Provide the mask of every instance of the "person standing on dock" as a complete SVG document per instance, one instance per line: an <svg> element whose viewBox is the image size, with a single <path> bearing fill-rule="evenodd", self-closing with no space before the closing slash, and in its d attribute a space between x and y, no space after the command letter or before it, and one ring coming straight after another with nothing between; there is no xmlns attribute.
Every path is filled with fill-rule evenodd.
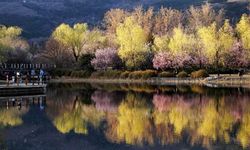
<svg viewBox="0 0 250 150"><path fill-rule="evenodd" d="M9 73L7 71L6 76L6 83L8 87L9 85Z"/></svg>
<svg viewBox="0 0 250 150"><path fill-rule="evenodd" d="M17 81L15 82L17 82L17 86L19 86L20 78L20 72L17 71L16 76Z"/></svg>
<svg viewBox="0 0 250 150"><path fill-rule="evenodd" d="M43 84L43 80L44 72L41 68L40 70L39 77L40 80L39 83Z"/></svg>
<svg viewBox="0 0 250 150"><path fill-rule="evenodd" d="M15 82L15 71L12 75L12 84L16 83Z"/></svg>
<svg viewBox="0 0 250 150"><path fill-rule="evenodd" d="M31 70L31 75L32 85L34 85L34 79L36 74L34 69Z"/></svg>
<svg viewBox="0 0 250 150"><path fill-rule="evenodd" d="M25 79L25 84L27 87L29 80L29 72L26 72Z"/></svg>

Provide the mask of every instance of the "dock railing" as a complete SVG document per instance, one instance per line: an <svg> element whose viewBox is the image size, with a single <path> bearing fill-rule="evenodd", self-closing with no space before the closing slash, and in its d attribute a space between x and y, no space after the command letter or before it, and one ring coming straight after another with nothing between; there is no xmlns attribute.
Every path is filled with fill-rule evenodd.
<svg viewBox="0 0 250 150"><path fill-rule="evenodd" d="M6 80L6 86L15 85L19 86L21 84L30 85L28 84L32 83L32 85L38 84L36 85L42 84L46 84L47 81L51 78L47 72L48 70L55 69L56 67L56 65L52 64L30 64L24 63L20 64L10 63L0 63L0 75L2 80ZM45 70L46 74L41 77L39 74L39 71L40 69ZM31 71L35 69L36 75L31 75ZM17 75L17 72L21 73L19 74L21 75Z"/></svg>

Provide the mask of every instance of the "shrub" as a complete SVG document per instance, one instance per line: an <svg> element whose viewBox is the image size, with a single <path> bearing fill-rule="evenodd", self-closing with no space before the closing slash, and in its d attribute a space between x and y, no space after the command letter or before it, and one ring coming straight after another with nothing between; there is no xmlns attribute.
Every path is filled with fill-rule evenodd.
<svg viewBox="0 0 250 150"><path fill-rule="evenodd" d="M79 78L86 78L90 76L91 74L91 72L87 71L85 71L81 70L83 71L72 71L70 76L72 77Z"/></svg>
<svg viewBox="0 0 250 150"><path fill-rule="evenodd" d="M108 78L112 78L110 79L115 78L119 78L122 72L123 71L113 70L108 70L103 73L103 77Z"/></svg>
<svg viewBox="0 0 250 150"><path fill-rule="evenodd" d="M129 76L130 79L140 79L142 74L141 71L134 71L130 73Z"/></svg>
<svg viewBox="0 0 250 150"><path fill-rule="evenodd" d="M120 78L125 79L129 77L130 72L128 71L124 71L126 72L122 72L120 76Z"/></svg>
<svg viewBox="0 0 250 150"><path fill-rule="evenodd" d="M109 70L105 71L98 71L94 72L91 74L91 78L112 78L110 79L115 78L119 78L122 72L123 71L113 70Z"/></svg>
<svg viewBox="0 0 250 150"><path fill-rule="evenodd" d="M72 70L66 70L63 72L63 76L70 76L72 72Z"/></svg>
<svg viewBox="0 0 250 150"><path fill-rule="evenodd" d="M156 77L157 75L157 71L151 70L146 70L144 71L134 71L129 74L129 78L134 79L147 79L152 77Z"/></svg>
<svg viewBox="0 0 250 150"><path fill-rule="evenodd" d="M98 71L91 74L91 77L94 78L111 78L109 79L119 78L126 79L124 78L137 79L147 79L153 77L157 77L157 71L151 70L139 71L135 71L131 72L127 71L124 72L116 70L109 70L105 71Z"/></svg>
<svg viewBox="0 0 250 150"><path fill-rule="evenodd" d="M157 76L162 77L164 78L165 77L175 77L175 74L171 72L164 72L166 71L162 72Z"/></svg>
<svg viewBox="0 0 250 150"><path fill-rule="evenodd" d="M97 72L93 72L91 75L91 78L98 78L103 77L104 73L104 71L95 71Z"/></svg>
<svg viewBox="0 0 250 150"><path fill-rule="evenodd" d="M57 69L50 71L49 74L55 77L58 76L59 77L66 76L70 76L70 75L72 71L73 70L63 69Z"/></svg>
<svg viewBox="0 0 250 150"><path fill-rule="evenodd" d="M192 78L204 78L209 76L209 75L206 70L202 69L200 69L200 70L192 72L191 75Z"/></svg>
<svg viewBox="0 0 250 150"><path fill-rule="evenodd" d="M153 70L147 70L140 72L142 73L141 78L146 79L153 77L157 77L158 73L157 75L157 71Z"/></svg>
<svg viewBox="0 0 250 150"><path fill-rule="evenodd" d="M178 78L183 78L188 77L188 74L184 71L179 72L176 76Z"/></svg>
<svg viewBox="0 0 250 150"><path fill-rule="evenodd" d="M82 55L79 59L79 65L82 70L93 71L94 69L91 64L91 60L95 57L94 56L93 54L86 54Z"/></svg>

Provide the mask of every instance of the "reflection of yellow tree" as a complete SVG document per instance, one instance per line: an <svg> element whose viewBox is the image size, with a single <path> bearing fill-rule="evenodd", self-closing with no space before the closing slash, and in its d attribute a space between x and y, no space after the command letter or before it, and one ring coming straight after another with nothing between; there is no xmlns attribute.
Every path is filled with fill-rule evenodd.
<svg viewBox="0 0 250 150"><path fill-rule="evenodd" d="M79 109L76 109L70 112L66 112L62 115L58 117L54 120L54 124L58 130L62 133L67 133L71 131L72 130L74 130L75 133L78 133L87 134L87 125L85 121L81 118L81 114Z"/></svg>
<svg viewBox="0 0 250 150"><path fill-rule="evenodd" d="M169 114L170 123L174 126L175 129L175 133L178 135L180 135L183 129L187 126L188 122L188 117L184 109L183 109L179 107L176 107L172 108Z"/></svg>
<svg viewBox="0 0 250 150"><path fill-rule="evenodd" d="M219 102L220 107L217 110L216 106L215 101L210 101L204 109L203 112L203 118L198 128L198 135L203 138L203 143L205 146L209 146L210 145L210 141L223 140L227 143L230 142L230 136L229 134L235 121L233 117L230 113L225 106L224 100L222 98Z"/></svg>
<svg viewBox="0 0 250 150"><path fill-rule="evenodd" d="M116 130L117 130L117 137L120 141L124 141L128 144L143 144L143 142L148 142L146 143L152 144L153 142L152 129L152 125L150 121L150 110L146 105L146 101L140 97L130 94L128 94L125 101L123 101L119 107L119 114L117 118L118 122Z"/></svg>
<svg viewBox="0 0 250 150"><path fill-rule="evenodd" d="M27 113L28 109L27 108L23 108L20 110L16 108L11 108L7 109L1 109L0 112L0 125L7 126L17 126L22 124L23 122L21 117L26 113Z"/></svg>
<svg viewBox="0 0 250 150"><path fill-rule="evenodd" d="M114 109L119 112L98 110L94 105L86 105L78 101L74 105L71 98L69 102L60 104L54 116L53 123L60 132L67 133L73 130L76 133L80 133L87 134L87 125L90 124L98 129L102 120L105 119L107 123L105 134L108 140L119 143L124 142L128 144L139 145L145 143L154 144L157 140L163 145L177 143L187 139L191 145L200 144L207 148L218 141L228 143L234 140L230 136L233 126L237 125L238 120L240 127L237 131L237 139L245 149L250 143L250 123L249 96L236 98L240 101L232 101L236 97L224 97L217 99L213 99L205 95L201 96L181 94L170 95L162 94L154 96L153 104L155 106L153 110L148 105L147 100L139 94L133 94L129 93L124 100L120 103L118 109ZM197 93L203 93L203 90L198 87L193 86L191 89Z"/></svg>
<svg viewBox="0 0 250 150"><path fill-rule="evenodd" d="M98 127L102 119L104 114L102 112L98 112L94 106L92 105L89 106L81 104L81 103L77 101L75 106L74 107L71 111L67 111L55 118L53 122L57 129L62 133L68 133L72 130L76 133L83 134L87 134L88 130L87 129L87 125L90 124L94 126L94 127Z"/></svg>
<svg viewBox="0 0 250 150"><path fill-rule="evenodd" d="M168 144L172 144L176 142L180 139L180 136L175 134L174 131L173 127L170 124L169 115L169 111L161 111L155 110L153 114L154 117L154 121L156 129L156 135L159 139L161 144L163 145Z"/></svg>
<svg viewBox="0 0 250 150"><path fill-rule="evenodd" d="M172 109L158 109L158 107L155 108L153 115L156 128L156 134L161 141L162 144L166 144L178 142L181 138L182 134L184 130L190 135L191 144L202 142L204 146L208 147L213 141L220 140L226 142L230 142L230 131L232 131L232 126L235 124L236 120L230 111L230 106L226 105L225 101L223 98L218 101L214 99L206 99L202 104L199 97L193 97L190 101L182 96L173 96L174 101L169 101L167 105L162 105L168 107Z"/></svg>
<svg viewBox="0 0 250 150"><path fill-rule="evenodd" d="M196 115L196 116L193 114L199 114L195 112L198 110L193 107L191 109L191 105L184 101L182 96L180 97L176 96L171 99L175 99L173 101L169 101L168 105L164 105L166 106L170 108L171 109L160 109L157 107L153 113L155 126L157 127L156 129L156 133L159 138L160 139L162 144L174 143L179 141L182 134L183 130L187 129L189 131L193 129L195 129L195 125L197 124L198 119L200 115ZM163 110L165 111L160 111Z"/></svg>
<svg viewBox="0 0 250 150"><path fill-rule="evenodd" d="M250 112L249 107L250 109L250 103L248 103L247 104L243 104L243 115L240 127L239 126L239 130L237 134L237 139L241 144L244 147L242 148L246 148L250 146ZM250 100L248 99L247 99L247 102Z"/></svg>
<svg viewBox="0 0 250 150"><path fill-rule="evenodd" d="M240 142L243 147L244 148L248 147L250 143L250 115L249 111L246 115L245 113L242 120L242 123L240 127L239 131L237 135L237 140L240 141Z"/></svg>

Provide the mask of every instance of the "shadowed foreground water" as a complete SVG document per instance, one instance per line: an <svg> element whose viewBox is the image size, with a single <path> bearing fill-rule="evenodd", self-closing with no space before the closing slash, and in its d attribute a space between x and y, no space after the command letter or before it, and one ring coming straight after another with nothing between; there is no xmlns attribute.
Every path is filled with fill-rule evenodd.
<svg viewBox="0 0 250 150"><path fill-rule="evenodd" d="M34 149L39 150L100 149L117 149L121 150L126 149L234 149L250 148L250 90L241 88L212 88L196 86L160 86L140 85L88 84L53 84L48 87L47 92L45 96L18 98L16 100L17 105L13 107L13 103L14 99L9 98L1 101L0 114L0 149L27 150ZM6 100L9 100L7 108Z"/></svg>

